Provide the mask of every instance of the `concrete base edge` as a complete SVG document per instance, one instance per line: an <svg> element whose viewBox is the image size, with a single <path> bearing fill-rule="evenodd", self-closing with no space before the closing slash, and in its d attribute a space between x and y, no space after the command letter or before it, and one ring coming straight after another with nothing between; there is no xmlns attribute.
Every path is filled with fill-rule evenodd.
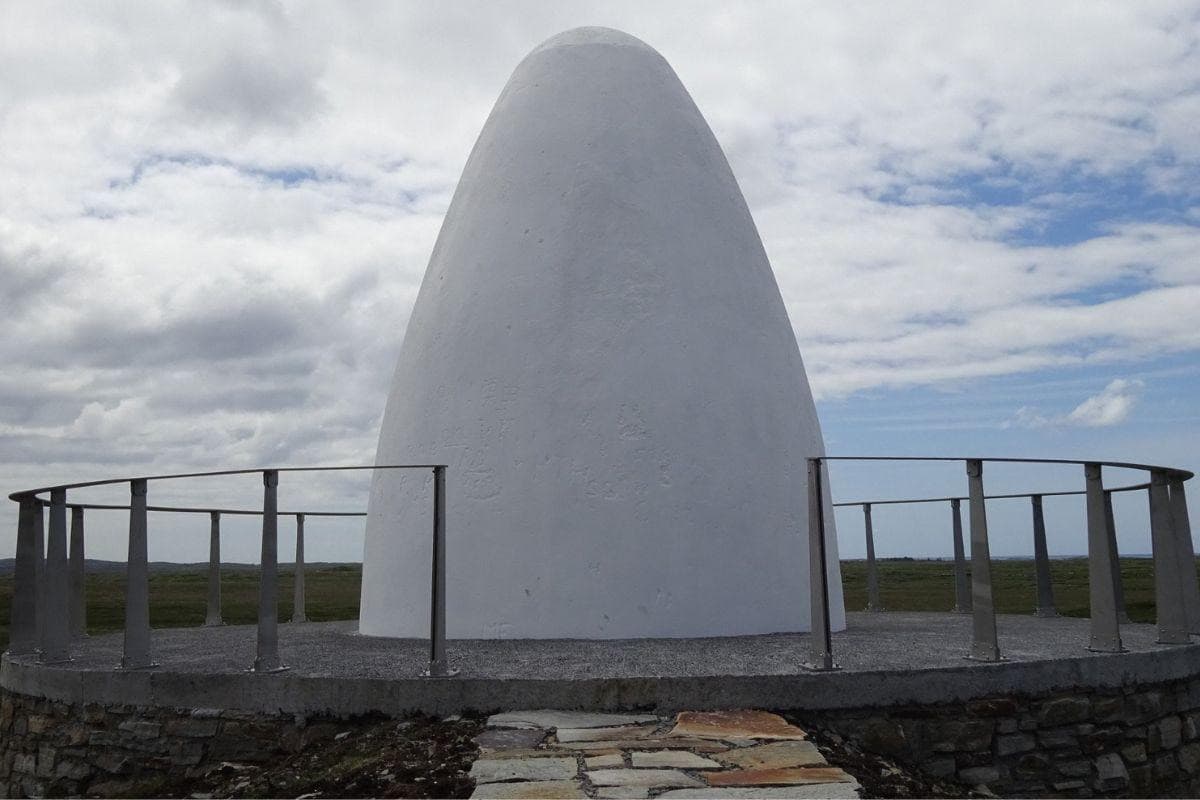
<svg viewBox="0 0 1200 800"><path fill-rule="evenodd" d="M294 672L271 674L231 673L207 674L153 670L142 671L82 670L37 664L31 657L5 655L0 664L0 686L12 692L70 703L92 703L183 708L214 707L266 713L326 714L399 713L419 711L435 715L465 711L546 707L608 711L649 708L663 711L741 707L816 710L962 701L994 695L1039 693L1082 687L1101 689L1190 678L1200 672L1200 644L1160 651L1027 662L1013 661L940 669L764 675L719 675L700 677L600 677L588 679L511 679L464 677L437 679L410 677L391 679L308 676Z"/></svg>

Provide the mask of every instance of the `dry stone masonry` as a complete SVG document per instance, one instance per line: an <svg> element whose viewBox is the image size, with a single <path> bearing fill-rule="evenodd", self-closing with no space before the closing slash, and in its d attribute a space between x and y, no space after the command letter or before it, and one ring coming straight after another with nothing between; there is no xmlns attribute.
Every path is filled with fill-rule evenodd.
<svg viewBox="0 0 1200 800"><path fill-rule="evenodd" d="M850 710L803 716L811 724L849 739L868 750L896 759L935 777L955 780L969 787L981 786L1000 796L1058 797L1195 796L1200 792L1200 678L1109 690L1083 689L1035 697L994 697L965 703Z"/></svg>
<svg viewBox="0 0 1200 800"><path fill-rule="evenodd" d="M0 700L0 797L82 796L122 797L135 790L202 774L227 762L263 762L280 754L295 751L320 738L335 736L337 727L326 724L309 725L303 718L214 709L165 709L94 705L80 706L5 692Z"/></svg>
<svg viewBox="0 0 1200 800"><path fill-rule="evenodd" d="M1062 797L1196 796L1200 791L1200 677L1113 689L1079 689L1035 696L995 696L966 702L788 713L788 719L765 712L682 712L676 715L531 711L494 714L475 741L479 751L470 773L477 797L511 798L542 797L646 798L665 797L858 797L858 779L828 764L805 731L838 748L874 752L938 780L1003 796ZM0 796L122 796L137 788L204 775L229 763L264 763L317 742L332 741L344 727L325 719L213 709L181 709L69 704L5 691L0 698ZM878 778L851 766L863 783Z"/></svg>

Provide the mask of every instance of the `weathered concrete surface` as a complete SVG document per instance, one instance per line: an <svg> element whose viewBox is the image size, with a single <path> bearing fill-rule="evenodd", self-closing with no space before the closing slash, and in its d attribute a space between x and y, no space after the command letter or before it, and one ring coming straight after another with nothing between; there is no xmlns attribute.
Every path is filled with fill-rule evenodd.
<svg viewBox="0 0 1200 800"><path fill-rule="evenodd" d="M720 146L684 86L661 55L634 37L605 28L581 28L551 38L520 62L497 102L464 168L409 319L381 427L377 463L448 463L448 635L469 638L708 636L807 630L809 623L806 462L825 448L793 328L750 212ZM362 631L369 635L422 636L429 621L431 500L428 474L377 471L369 503L362 588ZM832 625L844 626L833 513L826 512Z"/></svg>
<svg viewBox="0 0 1200 800"><path fill-rule="evenodd" d="M28 657L6 657L0 669L0 685L18 692L60 700L182 707L219 707L261 711L361 713L419 710L446 715L468 709L515 709L546 706L596 711L755 708L820 709L944 702L1008 693L1036 693L1083 686L1111 687L1192 677L1200 660L1200 645L1157 646L1152 625L1125 625L1121 633L1130 653L1115 655L1086 652L1087 619L1000 616L1001 646L1009 660L994 665L963 660L970 638L970 620L956 614L852 614L852 627L833 638L842 672L808 673L800 665L808 651L806 635L615 641L541 640L511 641L450 641L449 658L462 676L450 679L420 679L428 654L426 642L355 636L352 622L279 626L281 656L293 669L273 676L246 673L254 658L254 628L249 626L154 630L153 649L162 666L154 670L119 672L121 634L97 636L75 643L73 663L41 667Z"/></svg>

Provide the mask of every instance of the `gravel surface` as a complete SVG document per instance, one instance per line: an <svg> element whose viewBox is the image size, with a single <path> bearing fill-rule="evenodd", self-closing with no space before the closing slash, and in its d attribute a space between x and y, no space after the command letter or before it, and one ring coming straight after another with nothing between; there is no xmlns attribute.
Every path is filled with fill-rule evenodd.
<svg viewBox="0 0 1200 800"><path fill-rule="evenodd" d="M609 677L784 675L801 673L809 652L809 637L803 633L736 637L621 640L453 640L448 643L449 661L464 677L574 679ZM899 612L849 614L849 629L833 636L835 658L844 671L956 668L977 663L963 660L971 641L970 615ZM358 636L356 621L325 623L283 624L279 627L281 656L294 675L357 678L389 678L418 675L428 662L427 641ZM254 662L256 637L253 625L154 630L152 650L162 669L180 673L238 673ZM1012 663L1106 655L1087 652L1088 619L1002 615L998 617L1001 652ZM93 636L75 645L75 660L62 668L74 670L109 669L121 660L122 633ZM1155 644L1156 630L1152 625L1126 624L1121 630L1126 648L1139 652L1168 649Z"/></svg>

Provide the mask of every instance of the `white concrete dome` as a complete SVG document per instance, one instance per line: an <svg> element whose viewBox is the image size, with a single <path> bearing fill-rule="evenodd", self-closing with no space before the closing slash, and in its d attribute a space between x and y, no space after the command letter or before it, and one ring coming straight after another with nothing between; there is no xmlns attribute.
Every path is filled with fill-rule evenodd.
<svg viewBox="0 0 1200 800"><path fill-rule="evenodd" d="M580 28L552 37L520 62L483 128L452 200L409 321L382 425L376 463L443 462L447 464L447 628L450 638L711 636L809 629L806 457L823 454L822 436L796 340L756 227L719 144L673 70L655 50L629 35L602 28ZM367 521L360 626L365 635L428 636L432 505L429 475L380 470L373 481ZM828 548L834 628L845 627L836 543L831 524Z"/></svg>

